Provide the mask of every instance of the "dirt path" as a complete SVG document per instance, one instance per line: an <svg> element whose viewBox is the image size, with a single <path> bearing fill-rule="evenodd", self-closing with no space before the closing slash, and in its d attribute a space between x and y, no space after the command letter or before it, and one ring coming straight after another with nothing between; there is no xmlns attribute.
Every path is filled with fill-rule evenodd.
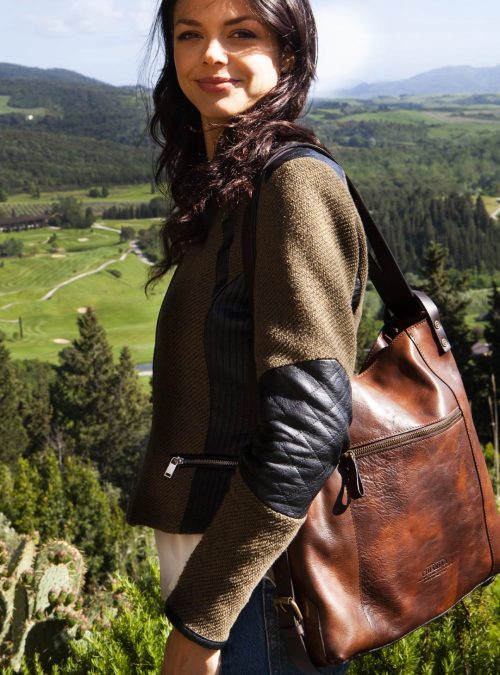
<svg viewBox="0 0 500 675"><path fill-rule="evenodd" d="M103 270L110 265L119 262L123 262L127 257L130 251L126 251L119 259L113 259L104 263L96 269L83 273L79 274L64 281L56 286L47 293L44 297L40 298L40 301L45 301L51 299L56 292L61 288L83 278L97 273Z"/></svg>
<svg viewBox="0 0 500 675"><path fill-rule="evenodd" d="M129 241L131 251L138 257L140 261L149 266L154 264L146 258L138 246L136 240ZM97 229L119 233L121 232L121 230L97 223L92 224L92 228Z"/></svg>
<svg viewBox="0 0 500 675"><path fill-rule="evenodd" d="M114 228L97 223L95 223L91 225L91 229L96 229L108 231L120 234L122 230L115 228Z"/></svg>

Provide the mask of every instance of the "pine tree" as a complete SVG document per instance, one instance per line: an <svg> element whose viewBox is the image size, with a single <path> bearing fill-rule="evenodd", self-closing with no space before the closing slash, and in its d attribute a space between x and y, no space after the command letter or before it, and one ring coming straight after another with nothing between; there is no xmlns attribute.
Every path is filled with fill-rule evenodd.
<svg viewBox="0 0 500 675"><path fill-rule="evenodd" d="M151 413L149 400L141 385L128 347L124 347L121 352L119 362L116 371L116 384L114 390L114 413L109 429L108 452L100 463L101 471L104 478L128 492L136 474L139 461L149 429Z"/></svg>
<svg viewBox="0 0 500 675"><path fill-rule="evenodd" d="M478 197L474 209L474 219L477 227L481 230L485 231L489 228L490 224L490 217L483 200L481 197Z"/></svg>
<svg viewBox="0 0 500 675"><path fill-rule="evenodd" d="M20 396L20 386L8 351L0 336L0 461L12 464L25 450L28 444L28 437L23 425L20 409L21 405Z"/></svg>
<svg viewBox="0 0 500 675"><path fill-rule="evenodd" d="M78 317L79 336L72 345L60 353L60 363L56 369L57 378L52 390L52 399L56 414L56 422L63 434L68 447L78 455L90 458L98 464L105 460L105 456L108 451L109 429L114 417L114 392L116 380L111 348L93 310L89 308L86 313Z"/></svg>
<svg viewBox="0 0 500 675"><path fill-rule="evenodd" d="M53 411L50 399L50 383L53 379L54 369L48 364L34 360L32 361L19 361L15 364L17 376L21 386L21 413L24 427L27 433L29 442L25 452L25 456L42 450L46 447L51 429L51 423Z"/></svg>
<svg viewBox="0 0 500 675"><path fill-rule="evenodd" d="M457 280L451 275L447 265L448 261L448 250L440 244L435 242L430 242L424 252L421 269L421 274L423 278L422 290L432 298L439 310L442 322L453 349L453 353L458 366L464 374L466 366L470 359L471 355L472 338L471 333L466 323L466 313L468 302L464 294L465 290L465 277L459 276Z"/></svg>

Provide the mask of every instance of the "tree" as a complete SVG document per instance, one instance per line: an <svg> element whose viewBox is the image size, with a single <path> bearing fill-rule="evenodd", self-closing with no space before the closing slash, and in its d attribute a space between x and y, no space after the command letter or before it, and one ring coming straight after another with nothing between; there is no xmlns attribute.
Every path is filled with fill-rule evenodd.
<svg viewBox="0 0 500 675"><path fill-rule="evenodd" d="M475 223L479 229L485 231L490 227L491 221L490 217L483 200L481 197L478 197L474 209L474 217Z"/></svg>
<svg viewBox="0 0 500 675"><path fill-rule="evenodd" d="M38 473L35 467L25 459L19 457L16 467L13 484L12 497L9 509L6 514L15 529L21 533L29 533L34 531L38 524L36 514L39 501L39 488Z"/></svg>
<svg viewBox="0 0 500 675"><path fill-rule="evenodd" d="M485 338L490 345L491 355L490 367L491 373L495 375L497 386L500 390L500 293L497 284L493 282L492 290L489 299L489 304L488 321L485 330Z"/></svg>
<svg viewBox="0 0 500 675"><path fill-rule="evenodd" d="M118 570L125 571L138 565L141 553L134 543L137 533L126 525L124 515L118 504L118 490L106 484L101 485L99 472L86 461L76 457L67 457L60 466L55 454L49 451L38 454L29 462L21 457L11 470L0 463L0 512L4 513L15 529L21 533L31 533L38 530L42 542L54 539L66 539L80 548L86 557L88 566L87 581L92 584L105 582L108 575ZM126 550L131 559L127 559Z"/></svg>
<svg viewBox="0 0 500 675"><path fill-rule="evenodd" d="M108 452L101 462L103 477L123 489L128 493L132 486L150 427L151 407L148 397L142 388L128 347L124 347L121 352L119 362L116 371L116 385L114 391L114 413L109 432Z"/></svg>
<svg viewBox="0 0 500 675"><path fill-rule="evenodd" d="M52 206L51 215L52 213L51 224L64 228L79 228L87 226L82 204L74 196L65 196L67 197L62 197Z"/></svg>
<svg viewBox="0 0 500 675"><path fill-rule="evenodd" d="M0 513L7 514L12 505L13 487L13 477L10 468L4 463L0 462Z"/></svg>
<svg viewBox="0 0 500 675"><path fill-rule="evenodd" d="M92 207L87 207L85 210L84 219L84 223L85 227L89 227L94 223L95 217Z"/></svg>
<svg viewBox="0 0 500 675"><path fill-rule="evenodd" d="M70 346L59 353L60 362L56 369L57 377L52 390L52 399L56 414L56 422L61 430L69 449L79 455L90 458L100 466L109 451L109 429L114 417L114 393L116 378L111 349L103 329L99 324L94 311L90 308L77 318L79 337Z"/></svg>
<svg viewBox="0 0 500 675"><path fill-rule="evenodd" d="M442 245L433 241L426 246L421 267L421 274L423 279L422 290L432 298L439 310L442 322L453 349L453 353L458 366L463 375L471 356L472 336L466 322L466 313L468 301L464 294L465 290L465 276L458 274L453 277L448 267L448 250Z"/></svg>
<svg viewBox="0 0 500 675"><path fill-rule="evenodd" d="M9 238L0 244L0 257L18 257L22 256L24 245L22 241L18 239L13 238Z"/></svg>
<svg viewBox="0 0 500 675"><path fill-rule="evenodd" d="M55 454L51 450L37 456L38 481L39 489L39 498L36 509L36 525L43 541L66 537L66 513L67 507L62 476L59 464Z"/></svg>
<svg viewBox="0 0 500 675"><path fill-rule="evenodd" d="M23 425L21 412L20 387L19 382L16 376L15 369L11 362L9 353L2 339L0 337L0 461L10 464L25 451L28 444L28 437Z"/></svg>
<svg viewBox="0 0 500 675"><path fill-rule="evenodd" d="M0 187L0 202L7 202L8 200L8 194L6 190L1 186Z"/></svg>
<svg viewBox="0 0 500 675"><path fill-rule="evenodd" d="M91 581L104 582L110 572L114 572L121 563L119 552L121 543L130 533L119 505L117 491L107 486L101 487L98 470L76 457L67 457L64 463L64 488L66 500L66 537L83 552L88 564L88 576Z"/></svg>
<svg viewBox="0 0 500 675"><path fill-rule="evenodd" d="M27 455L45 449L51 430L51 425L53 410L50 399L50 384L54 379L54 369L48 364L35 360L17 361L15 365L16 374L20 384L20 411L24 427L27 433L29 441L25 453Z"/></svg>
<svg viewBox="0 0 500 675"><path fill-rule="evenodd" d="M135 237L135 232L134 228L130 226L122 225L120 233L120 243L123 243L134 239Z"/></svg>

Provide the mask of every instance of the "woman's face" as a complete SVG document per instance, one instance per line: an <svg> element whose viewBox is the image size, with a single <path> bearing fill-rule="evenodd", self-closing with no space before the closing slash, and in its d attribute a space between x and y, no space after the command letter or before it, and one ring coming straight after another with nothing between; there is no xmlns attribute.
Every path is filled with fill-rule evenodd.
<svg viewBox="0 0 500 675"><path fill-rule="evenodd" d="M187 98L200 112L203 122L221 123L250 108L262 97L272 90L278 82L281 66L280 50L277 36L256 17L248 0L177 0L174 10L174 57L177 76L180 87Z"/></svg>

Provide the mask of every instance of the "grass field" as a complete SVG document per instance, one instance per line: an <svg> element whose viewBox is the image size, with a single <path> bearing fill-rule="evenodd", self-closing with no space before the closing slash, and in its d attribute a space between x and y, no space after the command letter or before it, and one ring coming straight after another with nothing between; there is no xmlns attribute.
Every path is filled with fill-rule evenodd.
<svg viewBox="0 0 500 675"><path fill-rule="evenodd" d="M111 186L109 189L109 196L104 199L102 197L96 198L92 198L88 197L88 189L73 190L61 192L61 191L42 192L39 198L34 198L28 193L21 193L12 195L4 206L11 208L16 208L16 205L25 205L50 204L55 201L62 195L75 197L87 206L91 206L96 204L103 205L117 203L139 203L148 202L159 194L152 194L150 183L142 184L118 186Z"/></svg>
<svg viewBox="0 0 500 675"><path fill-rule="evenodd" d="M448 136L454 132L471 134L500 131L500 116L489 119L483 119L475 118L471 112L466 118L462 115L454 116L451 112L435 110L414 110L398 109L396 110L383 110L359 113L342 117L342 122L349 121L359 122L363 121L372 122L376 121L381 122L417 125L425 125L429 127L429 134L436 136Z"/></svg>
<svg viewBox="0 0 500 675"><path fill-rule="evenodd" d="M28 115L32 115L35 117L44 117L46 114L46 108L24 108L10 107L9 105L10 95L0 95L0 115L4 114L15 113L19 113Z"/></svg>
<svg viewBox="0 0 500 675"><path fill-rule="evenodd" d="M120 256L126 252L126 246L119 243L118 236L111 232L91 230L63 230L56 232L58 253L51 252L47 239L55 232L49 228L14 235L24 241L25 251L36 251L35 255L23 258L3 259L3 265L0 269L0 329L7 335L7 345L13 359L34 358L53 363L57 361L57 354L64 347L53 340L73 340L77 335L76 321L79 309L89 306L95 309L117 356L122 346L128 345L137 364L151 362L157 313L169 280L161 283L147 299L143 289L148 267L133 254L129 254L124 261L119 262ZM47 292L66 279L95 269L104 263L113 260L117 261L102 271L74 282L58 290L49 301L41 299ZM17 321L22 316L24 339L18 339L19 327ZM121 278L113 276L109 270L120 270Z"/></svg>
<svg viewBox="0 0 500 675"><path fill-rule="evenodd" d="M485 203L485 205L489 213L491 214L495 212L499 209L500 209L500 202L496 200L500 199L500 194L498 197L492 196L484 196L483 194L483 199Z"/></svg>

